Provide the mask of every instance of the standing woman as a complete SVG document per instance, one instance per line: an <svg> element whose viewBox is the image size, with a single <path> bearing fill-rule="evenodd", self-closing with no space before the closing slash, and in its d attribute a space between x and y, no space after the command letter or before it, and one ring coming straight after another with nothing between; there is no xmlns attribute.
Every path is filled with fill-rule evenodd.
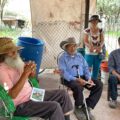
<svg viewBox="0 0 120 120"><path fill-rule="evenodd" d="M102 48L104 44L104 41L103 30L98 27L98 23L101 22L102 22L99 18L99 16L97 15L92 15L89 21L90 24L88 28L86 30L85 28L84 35L85 52L86 52L85 58L88 63L91 73L92 71L92 76L91 76L93 80L97 80L98 75L101 62L102 58L101 60L101 55L100 53L102 52Z"/></svg>

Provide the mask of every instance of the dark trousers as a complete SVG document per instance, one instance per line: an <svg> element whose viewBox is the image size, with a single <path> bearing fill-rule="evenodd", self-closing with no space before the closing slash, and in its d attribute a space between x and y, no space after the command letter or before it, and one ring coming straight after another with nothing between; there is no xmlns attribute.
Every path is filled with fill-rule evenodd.
<svg viewBox="0 0 120 120"><path fill-rule="evenodd" d="M93 109L99 100L100 99L103 87L103 85L101 81L97 80L94 81L95 85L96 86L94 86L90 88L89 88L86 86L83 87L81 86L80 85L77 81L68 81L64 79L64 83L67 87L71 88L72 92L73 90L73 95L75 102L75 106L78 106L83 105L83 92L84 88L88 89L90 91L90 95L89 95L87 99L86 97L86 102L88 106L89 107ZM81 77L84 78L86 77Z"/></svg>
<svg viewBox="0 0 120 120"><path fill-rule="evenodd" d="M109 76L108 85L110 93L110 98L111 96L112 100L116 100L118 95L117 88L117 84L120 83L118 80L117 76L110 74Z"/></svg>
<svg viewBox="0 0 120 120"><path fill-rule="evenodd" d="M45 97L43 102L39 102L29 101L22 104L18 105L14 114L14 115L19 116L35 117L48 118L50 119L48 120L62 120L66 119L64 117L64 113L66 113L74 109L73 108L73 107L70 99L68 93L63 90L52 90L50 91L46 91L45 93Z"/></svg>

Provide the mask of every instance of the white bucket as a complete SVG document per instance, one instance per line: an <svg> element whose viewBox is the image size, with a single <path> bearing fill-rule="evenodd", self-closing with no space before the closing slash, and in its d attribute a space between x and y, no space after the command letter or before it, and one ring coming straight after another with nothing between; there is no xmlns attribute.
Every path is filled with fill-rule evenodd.
<svg viewBox="0 0 120 120"><path fill-rule="evenodd" d="M104 84L108 84L109 73L102 70L101 71L101 80L103 83Z"/></svg>

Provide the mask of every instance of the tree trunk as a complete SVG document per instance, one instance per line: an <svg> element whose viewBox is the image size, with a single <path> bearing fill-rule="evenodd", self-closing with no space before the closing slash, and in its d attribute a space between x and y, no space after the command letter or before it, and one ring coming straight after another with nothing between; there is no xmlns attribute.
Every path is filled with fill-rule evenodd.
<svg viewBox="0 0 120 120"><path fill-rule="evenodd" d="M0 25L2 23L3 15L4 8L7 2L7 0L0 0Z"/></svg>

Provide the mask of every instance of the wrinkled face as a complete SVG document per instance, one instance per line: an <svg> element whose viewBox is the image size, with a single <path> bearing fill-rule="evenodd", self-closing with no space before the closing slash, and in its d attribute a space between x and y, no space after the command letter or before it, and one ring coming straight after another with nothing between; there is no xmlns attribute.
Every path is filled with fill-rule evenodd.
<svg viewBox="0 0 120 120"><path fill-rule="evenodd" d="M4 62L9 66L16 69L21 73L23 72L24 68L24 63L19 55L18 51L10 51L10 52L6 54L6 57Z"/></svg>
<svg viewBox="0 0 120 120"><path fill-rule="evenodd" d="M74 55L76 53L77 45L75 44L70 44L66 46L66 50L70 55Z"/></svg>
<svg viewBox="0 0 120 120"><path fill-rule="evenodd" d="M18 54L18 51L16 50L11 50L13 51L9 51L7 54L8 56L14 58L12 59L16 59Z"/></svg>

